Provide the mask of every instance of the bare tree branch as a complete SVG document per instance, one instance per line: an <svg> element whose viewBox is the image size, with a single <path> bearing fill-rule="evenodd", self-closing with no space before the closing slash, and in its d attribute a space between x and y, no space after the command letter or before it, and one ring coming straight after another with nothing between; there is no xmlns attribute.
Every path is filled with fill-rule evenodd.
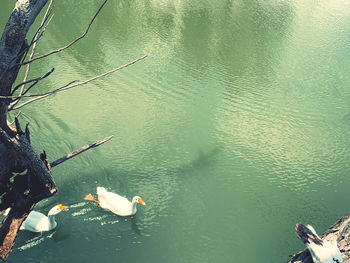
<svg viewBox="0 0 350 263"><path fill-rule="evenodd" d="M86 145L75 151L51 163L50 164L51 168L56 166L64 162L65 161L70 159L76 156L85 151L98 146L110 140L113 136L109 136L102 140Z"/></svg>
<svg viewBox="0 0 350 263"><path fill-rule="evenodd" d="M35 53L37 42L43 34L46 29L52 18L52 16L49 20L46 26L44 27L45 24L50 15L52 8L53 0L50 0L49 4L43 18L41 23L32 40L31 43L26 51L26 53L23 57L22 63L25 58L29 49L31 45L32 47L32 51L29 58L30 61L33 57ZM24 91L25 85L27 81L29 74L30 68L30 64L28 64L26 70L25 74L21 88L19 95L22 95L28 92L30 88L32 88L34 85L38 83L38 81L33 85L31 85L29 89L25 92ZM20 100L20 99L21 98L17 99L9 105L10 109L14 107ZM11 95L15 94L14 93L18 88L17 86L12 90ZM49 75L45 76L46 77Z"/></svg>
<svg viewBox="0 0 350 263"><path fill-rule="evenodd" d="M25 15L30 14L26 19L22 29L22 35L18 36L17 38L16 51L19 47L21 50L14 56L7 56L4 60L6 67L2 68L0 76L0 81L3 81L4 76L10 71L14 68L21 64L16 61L24 57L22 56L27 53L29 49L34 43L33 41L29 46L24 38L26 34L32 24L38 13L47 2L47 0L35 1L30 2L30 5L23 5L24 1L17 0L15 8L7 23L11 24L6 25L5 29L3 33L3 38L0 40L7 40L4 37L6 32L13 27L7 25L13 25L13 22L21 16L11 16L15 14L22 12L22 9L27 9L26 11L31 10ZM24 41L26 46L23 48ZM23 44L20 40L24 40ZM34 16L31 15L34 14Z"/></svg>
<svg viewBox="0 0 350 263"><path fill-rule="evenodd" d="M48 19L51 13L52 9L53 0L50 0L50 2L45 13L41 23L33 37L26 51L25 50L25 54L22 59L21 63L23 63L27 55L28 50L29 52L30 47L32 47L32 51L29 60L33 58L38 40L43 36L43 34L51 20L53 16L53 14L50 18L46 25L45 24ZM29 67L27 66L26 74L24 78L25 80L29 72Z"/></svg>
<svg viewBox="0 0 350 263"><path fill-rule="evenodd" d="M99 13L108 0L105 0L100 7L88 25L88 26L85 32L80 36L67 45L63 47L45 54L21 63L21 65L25 65L37 60L44 58L53 54L58 53L70 47L80 40L86 36L92 24Z"/></svg>
<svg viewBox="0 0 350 263"><path fill-rule="evenodd" d="M15 125L17 132L17 134L21 135L24 134L21 128L19 121L17 117L15 117Z"/></svg>
<svg viewBox="0 0 350 263"><path fill-rule="evenodd" d="M36 94L17 96L0 96L0 99L4 99L15 98L13 99L24 97L36 97L36 98L29 100L22 104L12 108L11 110L16 110L32 102L42 99L59 92L79 86L85 85L86 84L90 82L105 76L127 67L147 57L149 55L145 55L145 56L135 59L135 60L128 63L117 68L111 70L102 74L91 78L82 82L76 83L78 84L70 85L73 83L70 83L62 87L52 91L42 94Z"/></svg>
<svg viewBox="0 0 350 263"><path fill-rule="evenodd" d="M16 114L15 118L17 118L21 115L21 111L20 111ZM13 125L15 122L15 120L14 120L9 124Z"/></svg>
<svg viewBox="0 0 350 263"><path fill-rule="evenodd" d="M49 96L53 94L54 93L48 93L50 94L45 94L41 96L35 98L27 101L24 103L18 106L16 106L8 110L8 111L15 110L16 110L28 104L37 100L39 100ZM63 88L64 88L72 84L73 83L77 82L78 81L73 81L69 83L62 87ZM22 97L26 97L26 95L23 95ZM27 95L27 96L31 96L29 95Z"/></svg>
<svg viewBox="0 0 350 263"><path fill-rule="evenodd" d="M25 135L28 142L31 143L30 136L29 123L27 123L25 129Z"/></svg>
<svg viewBox="0 0 350 263"><path fill-rule="evenodd" d="M32 84L23 92L21 93L24 95L28 92L29 92L31 88L41 81L43 79L49 76L54 70L54 69L53 67L50 71L45 74L40 78L37 80Z"/></svg>
<svg viewBox="0 0 350 263"><path fill-rule="evenodd" d="M19 87L24 86L24 85L32 82L36 82L36 83L32 85L34 85L40 81L41 80L49 76L54 70L54 68L51 69L51 70L46 73L42 76L34 79L28 80L19 84L13 88L12 92L11 93L12 96L16 90L18 90ZM22 90L22 95L23 95L29 91L27 89L24 93Z"/></svg>
<svg viewBox="0 0 350 263"><path fill-rule="evenodd" d="M52 176L50 165L47 160L45 152L39 157L30 144L30 133L28 123L25 130L21 130L20 123L16 117L15 121L16 129L9 124L7 117L9 108L17 109L31 102L61 91L81 85L107 75L126 66L123 66L82 82L71 82L56 90L36 96L28 95L36 84L51 74L53 70L41 77L29 81L30 71L30 63L44 57L63 51L85 37L95 19L108 0L101 0L103 3L82 35L63 48L35 58L35 51L38 41L43 35L52 18L51 12L53 0L15 0L16 5L3 32L0 42L0 95L8 99L0 99L0 140L2 155L0 159L1 199L1 205L0 210L10 206L12 209L0 228L0 259L5 260L12 248L19 228L35 204L41 200L50 197L58 191ZM26 38L28 31L34 20L47 2L51 2L40 25L29 45ZM56 161L52 165L57 165L89 149L100 145L112 137L108 137L103 140L86 146ZM20 86L13 88L20 69L22 65L27 65L25 76ZM25 97L36 97L19 106L15 104ZM13 181L9 180L12 173L26 172L15 177Z"/></svg>
<svg viewBox="0 0 350 263"><path fill-rule="evenodd" d="M50 0L50 2L47 8L41 23L33 37L28 47L24 56L23 57L21 62L23 63L27 55L27 53L32 46L33 46L31 55L30 59L32 58L35 52L36 44L37 41L42 37L43 33L50 22L52 18L52 17L50 18L45 27L44 26L49 17L51 13L52 9L53 0ZM27 68L28 70L28 67Z"/></svg>

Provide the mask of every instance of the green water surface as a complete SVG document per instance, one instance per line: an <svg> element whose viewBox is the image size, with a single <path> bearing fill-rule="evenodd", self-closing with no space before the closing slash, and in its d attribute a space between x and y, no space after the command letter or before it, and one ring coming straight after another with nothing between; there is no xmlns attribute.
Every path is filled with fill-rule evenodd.
<svg viewBox="0 0 350 263"><path fill-rule="evenodd" d="M87 36L71 48L32 65L31 77L38 77L55 66L55 72L31 92L38 93L52 90L74 80L84 80L147 54L148 58L119 72L84 86L60 93L24 107L20 119L23 124L30 122L33 146L39 152L44 148L52 161L88 143L113 135L112 141L52 169L60 193L38 204L35 209L44 213L57 203L68 205L70 209L58 215L58 229L41 235L21 231L8 262L54 262L193 263L286 262L289 255L305 247L296 237L294 227L297 222L312 224L320 234L350 210L350 165L350 2L342 0L275 0L174 0L110 0L96 20ZM61 0L54 3L54 17L37 48L38 55L63 46L82 33L102 1ZM130 198L139 194L148 205L139 208L136 216L122 218L82 200L87 193L95 193L98 185ZM0 11L0 24L3 29L15 1L2 0ZM36 31L34 25L30 35Z"/></svg>

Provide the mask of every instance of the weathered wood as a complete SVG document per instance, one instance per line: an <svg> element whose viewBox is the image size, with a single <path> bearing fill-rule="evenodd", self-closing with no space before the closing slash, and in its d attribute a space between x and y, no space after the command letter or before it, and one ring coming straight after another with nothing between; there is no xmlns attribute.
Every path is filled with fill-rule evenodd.
<svg viewBox="0 0 350 263"><path fill-rule="evenodd" d="M10 214L4 219L2 227L0 231L0 240L3 240L3 244L0 248L0 258L4 261L5 261L11 251L18 231L21 225L28 215L30 209L27 210L29 211L24 212L20 215L15 217L11 214L15 213L14 209L11 209Z"/></svg>
<svg viewBox="0 0 350 263"><path fill-rule="evenodd" d="M0 193L1 199L0 212L11 206L11 211L5 218L0 228L0 259L6 260L13 246L16 235L21 225L36 203L57 193L57 188L51 173L51 166L47 159L45 150L39 157L31 145L29 128L28 124L23 132L17 117L14 122L15 128L7 119L7 111L17 109L32 102L61 91L82 85L126 67L146 57L140 58L125 65L82 82L73 85L73 82L46 94L41 94L36 98L23 103L19 106L15 105L24 97L33 97L26 94L34 85L51 74L53 69L41 77L27 81L29 70L28 66L23 82L18 86L12 88L21 66L52 54L60 52L68 48L81 39L87 34L92 23L107 1L105 0L89 24L85 33L63 48L52 52L41 57L33 58L36 42L42 35L50 20L49 15L51 11L52 0L50 2L48 9L40 26L32 41L28 46L26 35L30 27L48 0L17 0L13 11L6 25L0 40ZM87 145L76 151L52 163L53 167L87 150L98 146L112 138L111 136L95 143ZM33 48L29 60L23 63L31 45ZM20 87L19 96L11 96L17 91ZM25 90L25 84L33 83L33 84Z"/></svg>
<svg viewBox="0 0 350 263"><path fill-rule="evenodd" d="M36 203L55 194L57 189L49 168L45 165L45 161L39 158L39 157L32 148L29 141L29 130L27 125L25 132L22 131L18 120L16 117L15 120L18 134L14 137L10 137L5 131L0 128L0 154L3 158L0 162L0 194L4 194L1 199L0 209L1 211L11 206L11 213L4 220L0 228L0 257L3 261L7 258L14 244L15 238L20 226ZM8 166L3 171L4 165L3 161L8 162ZM13 176L15 172L20 173L27 171L24 175L21 174ZM10 159L6 159L10 153ZM9 180L12 176L13 180Z"/></svg>
<svg viewBox="0 0 350 263"><path fill-rule="evenodd" d="M337 238L338 246L342 254L343 261L350 261L350 213L349 213L341 218L324 233L321 236L322 239L330 239ZM313 263L311 256L308 250L306 249L296 254L291 256L291 259L287 263Z"/></svg>
<svg viewBox="0 0 350 263"><path fill-rule="evenodd" d="M51 190L55 190L56 186L52 176L49 172L47 168L31 146L27 139L25 135L17 136L17 138L11 138L5 131L0 128L0 143L4 144L8 148L15 152L17 156L19 161L23 163L23 166L25 166L34 173L37 178L45 185Z"/></svg>
<svg viewBox="0 0 350 263"><path fill-rule="evenodd" d="M20 125L19 121L17 117L16 116L14 122L15 120L15 124L16 130L18 135L22 135L23 133L23 132Z"/></svg>
<svg viewBox="0 0 350 263"><path fill-rule="evenodd" d="M31 55L30 53L29 60L32 59L35 53L37 42L43 34L51 20L53 16L51 16L50 20L49 17L51 13L53 2L53 0L50 0L49 4L41 23L32 40L29 46L32 46ZM21 85L21 89L20 90L19 95L22 95L24 93L25 85L27 81L29 75L30 69L30 64L28 64L26 68L25 76ZM10 103L8 107L9 112L20 100L21 99L17 99ZM12 89L11 95L13 95L17 87L16 87ZM22 60L23 61L26 56L29 50L30 49L28 49ZM28 91L32 86L26 90ZM46 21L47 22L46 26L45 25ZM49 19L48 23L47 21Z"/></svg>
<svg viewBox="0 0 350 263"><path fill-rule="evenodd" d="M102 140L84 146L77 150L72 152L61 158L51 163L50 165L52 168L82 153L90 149L98 146L110 140L113 136L109 136Z"/></svg>
<svg viewBox="0 0 350 263"><path fill-rule="evenodd" d="M26 35L30 27L41 10L48 0L18 0L12 13L4 29L0 42L0 95L6 96L10 95L12 86L17 76L20 66L19 64L28 46L26 39ZM8 106L11 101L6 99L4 100L0 100L0 127L6 132L11 133L11 129L7 126L7 110Z"/></svg>
<svg viewBox="0 0 350 263"><path fill-rule="evenodd" d="M20 174L14 177L13 182L9 184L8 188L2 199L0 206L0 210L3 210L10 206L11 208L10 213L5 218L0 229L0 257L3 261L7 258L14 244L15 238L22 223L26 218L36 203L53 195L53 194L45 185L44 186L32 172L28 171L24 174Z"/></svg>
<svg viewBox="0 0 350 263"><path fill-rule="evenodd" d="M25 130L25 134L26 138L30 145L30 142L31 144L30 137L29 122L28 124L27 122Z"/></svg>

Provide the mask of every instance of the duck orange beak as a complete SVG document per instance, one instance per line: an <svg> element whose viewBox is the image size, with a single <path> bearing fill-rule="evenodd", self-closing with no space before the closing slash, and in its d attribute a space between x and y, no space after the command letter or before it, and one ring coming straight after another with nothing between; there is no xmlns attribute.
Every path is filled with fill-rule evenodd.
<svg viewBox="0 0 350 263"><path fill-rule="evenodd" d="M61 210L62 211L68 208L68 207L61 204L58 204L58 206Z"/></svg>
<svg viewBox="0 0 350 263"><path fill-rule="evenodd" d="M143 205L147 205L146 204L139 196L138 201L139 203Z"/></svg>

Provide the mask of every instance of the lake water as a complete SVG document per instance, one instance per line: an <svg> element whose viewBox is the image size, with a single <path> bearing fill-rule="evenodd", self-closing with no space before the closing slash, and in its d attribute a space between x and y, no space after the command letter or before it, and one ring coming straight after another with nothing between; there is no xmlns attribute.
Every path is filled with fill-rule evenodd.
<svg viewBox="0 0 350 263"><path fill-rule="evenodd" d="M70 209L58 215L58 228L50 233L36 234L21 231L8 262L82 262L169 263L286 262L289 255L305 248L295 235L294 227L297 222L312 224L320 234L350 210L349 199L350 177L350 2L341 0L321 1L205 0L110 0L96 20L87 36L70 49L33 64L31 71L32 79L55 67L55 72L32 92L44 92L60 87L73 80L84 80L148 54L148 58L105 78L28 105L22 109L21 123L30 122L33 146L38 152L45 148L50 162L88 143L113 135L112 140L54 168L53 173L60 192L53 197L38 204L35 209L44 213L57 203L68 205ZM54 4L54 17L37 49L40 54L62 47L82 33L102 1L60 0ZM82 200L87 193L95 194L98 185L130 198L139 194L148 205L139 208L135 217L122 218ZM15 1L2 1L0 20L3 29Z"/></svg>

